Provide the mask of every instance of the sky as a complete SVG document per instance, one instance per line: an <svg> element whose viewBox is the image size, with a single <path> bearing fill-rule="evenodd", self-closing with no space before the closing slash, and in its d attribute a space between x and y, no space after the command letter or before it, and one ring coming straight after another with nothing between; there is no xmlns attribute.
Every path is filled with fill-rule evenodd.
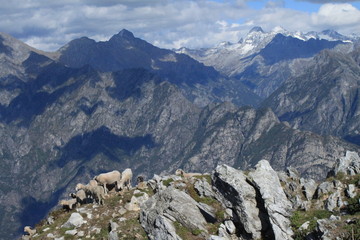
<svg viewBox="0 0 360 240"><path fill-rule="evenodd" d="M187 47L191 48L212 47L223 41L236 42L246 35L253 26L260 26L267 32L279 26L289 31L320 31L328 29L333 29L345 35L349 35L353 33L360 35L360 1L326 0L184 0L63 0L59 1L39 0L0 0L0 31L11 35L38 49L46 51L55 51L73 39L86 36L97 41L106 41L113 35L124 29L131 31L134 35L162 48L174 48Z"/></svg>

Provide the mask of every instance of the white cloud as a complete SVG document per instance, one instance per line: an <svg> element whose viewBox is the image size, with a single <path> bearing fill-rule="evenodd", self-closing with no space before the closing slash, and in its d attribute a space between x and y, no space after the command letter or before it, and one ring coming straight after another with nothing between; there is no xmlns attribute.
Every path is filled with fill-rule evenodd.
<svg viewBox="0 0 360 240"><path fill-rule="evenodd" d="M338 30L343 33L360 32L357 22L359 22L359 10L349 4L324 4L317 13L312 14L285 8L283 0L276 0L268 1L265 8L258 10L253 9L248 6L249 0L226 0L222 1L208 0L67 0L59 1L37 0L13 0L2 3L0 10L0 31L9 33L35 47L45 50L55 50L75 38L85 36L98 40L106 40L124 28L132 31L135 35L160 47L175 48L182 46L193 47L200 47L213 46L222 41L236 42L248 32L254 25L261 26L266 30L270 30L278 25L292 31L309 31L314 30L318 31L330 28Z"/></svg>
<svg viewBox="0 0 360 240"><path fill-rule="evenodd" d="M334 26L339 27L337 26L351 25L353 24L358 25L360 21L360 11L356 8L350 4L347 3L343 4L333 4L329 3L321 6L318 13L312 15L312 21L317 25L323 25Z"/></svg>

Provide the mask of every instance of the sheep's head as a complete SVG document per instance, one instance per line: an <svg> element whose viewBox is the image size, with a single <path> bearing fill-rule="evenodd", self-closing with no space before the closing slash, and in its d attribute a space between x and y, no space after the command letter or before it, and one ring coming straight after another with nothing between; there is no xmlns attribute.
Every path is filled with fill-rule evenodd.
<svg viewBox="0 0 360 240"><path fill-rule="evenodd" d="M144 177L142 176L138 176L137 179L137 183L145 182L144 181Z"/></svg>
<svg viewBox="0 0 360 240"><path fill-rule="evenodd" d="M83 188L83 184L79 183L78 183L75 188L76 192L77 191Z"/></svg>
<svg viewBox="0 0 360 240"><path fill-rule="evenodd" d="M179 176L183 176L184 175L184 171L181 169L177 169L175 172L175 174Z"/></svg>

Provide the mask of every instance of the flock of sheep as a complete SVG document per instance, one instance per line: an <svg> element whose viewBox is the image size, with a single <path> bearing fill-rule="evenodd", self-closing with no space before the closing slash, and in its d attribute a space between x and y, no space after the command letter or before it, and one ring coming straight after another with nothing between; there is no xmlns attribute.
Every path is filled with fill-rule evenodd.
<svg viewBox="0 0 360 240"><path fill-rule="evenodd" d="M77 206L82 205L88 203L96 203L101 205L104 204L104 198L108 193L109 189L114 189L118 192L123 190L127 187L128 191L131 187L131 182L133 175L132 171L129 167L121 173L116 170L109 172L100 174L96 176L85 185L81 183L78 183L75 188L76 193L70 193L69 195L71 199L58 201L59 203L64 209L71 210ZM190 178L196 176L203 175L200 173L187 173L180 169L178 169L174 174L186 178ZM146 188L147 183L144 181L144 177L138 175L137 181L138 185L137 186L138 189L142 189ZM36 230L28 226L24 227L24 232L31 236L35 234Z"/></svg>
<svg viewBox="0 0 360 240"><path fill-rule="evenodd" d="M109 189L115 188L115 191L121 191L126 188L130 189L131 185L131 180L133 176L132 169L128 168L121 173L116 170L109 172L100 174L96 176L91 180L86 185L79 183L75 186L76 193L71 193L70 195L71 199L67 200L62 200L58 203L65 209L72 209L76 206L92 202L103 205L104 199L107 194Z"/></svg>

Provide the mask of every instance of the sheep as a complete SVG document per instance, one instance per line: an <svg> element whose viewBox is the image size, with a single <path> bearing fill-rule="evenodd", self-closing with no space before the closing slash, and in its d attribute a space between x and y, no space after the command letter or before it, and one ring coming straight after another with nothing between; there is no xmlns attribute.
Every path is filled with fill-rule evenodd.
<svg viewBox="0 0 360 240"><path fill-rule="evenodd" d="M67 200L62 200L58 203L61 205L62 205L63 209L70 210L74 208L75 208L75 207L77 203L77 201L74 197L73 199Z"/></svg>
<svg viewBox="0 0 360 240"><path fill-rule="evenodd" d="M115 170L114 171L106 173L99 174L99 175L94 177L94 181L95 179L97 181L99 185L103 185L104 186L105 194L107 194L107 185L109 185L114 184L118 186L121 179L121 174L119 171Z"/></svg>
<svg viewBox="0 0 360 240"><path fill-rule="evenodd" d="M185 172L181 169L177 169L175 173L175 175L181 176L186 178L190 178L196 176L200 176L203 174L199 173L187 173Z"/></svg>
<svg viewBox="0 0 360 240"><path fill-rule="evenodd" d="M86 185L81 184L77 184L76 190L77 189L82 190L86 193L86 197L94 199L94 201L98 203L99 204L103 204L104 197L105 191L103 187L103 186L98 185L96 181L95 180L96 185L95 183L90 181L90 183Z"/></svg>
<svg viewBox="0 0 360 240"><path fill-rule="evenodd" d="M95 201L96 202L101 205L105 204L104 203L105 191L103 187L98 185L96 186L92 186L91 185L90 190L92 194L92 196Z"/></svg>
<svg viewBox="0 0 360 240"><path fill-rule="evenodd" d="M120 181L118 185L117 186L119 190L122 190L126 185L129 190L131 186L131 181L133 174L132 175L132 170L129 168L128 168L126 169L122 172L122 176Z"/></svg>
<svg viewBox="0 0 360 240"><path fill-rule="evenodd" d="M98 186L98 182L95 180L93 179L89 181L88 185L94 187Z"/></svg>
<svg viewBox="0 0 360 240"><path fill-rule="evenodd" d="M30 237L34 235L36 233L36 229L31 229L31 227L29 226L25 226L24 228L24 232L28 234Z"/></svg>
<svg viewBox="0 0 360 240"><path fill-rule="evenodd" d="M144 177L142 176L138 176L137 179L137 184L136 188L140 190L143 190L147 188L147 183L148 182L144 181Z"/></svg>
<svg viewBox="0 0 360 240"><path fill-rule="evenodd" d="M87 203L88 197L85 190L83 189L79 189L75 194L73 193L70 194L71 197L76 199L79 204L81 205Z"/></svg>

